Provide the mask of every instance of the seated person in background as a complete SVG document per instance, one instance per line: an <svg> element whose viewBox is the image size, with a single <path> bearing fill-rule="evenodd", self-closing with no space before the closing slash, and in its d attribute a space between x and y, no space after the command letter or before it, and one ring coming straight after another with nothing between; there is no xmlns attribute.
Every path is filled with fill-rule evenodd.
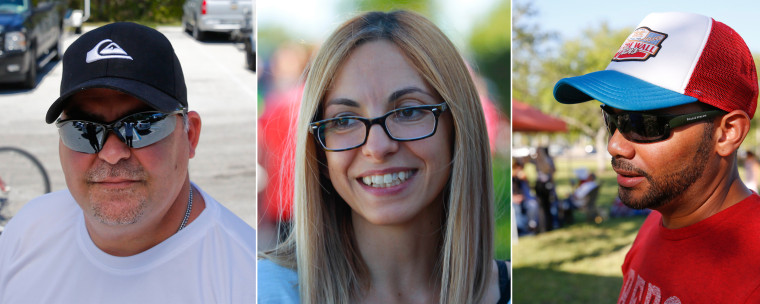
<svg viewBox="0 0 760 304"><path fill-rule="evenodd" d="M538 227L539 207L535 197L530 193L530 184L524 169L524 163L518 159L514 159L512 169L512 199L513 209L515 213L518 234L535 233Z"/></svg>
<svg viewBox="0 0 760 304"><path fill-rule="evenodd" d="M596 181L596 177L593 173L589 173L587 169L583 168L575 170L575 174L579 181L578 185L562 206L563 213L563 224L572 224L574 220L571 210L583 208L586 210L586 215L589 222L594 221L597 215L596 208L596 199L598 192L599 185Z"/></svg>

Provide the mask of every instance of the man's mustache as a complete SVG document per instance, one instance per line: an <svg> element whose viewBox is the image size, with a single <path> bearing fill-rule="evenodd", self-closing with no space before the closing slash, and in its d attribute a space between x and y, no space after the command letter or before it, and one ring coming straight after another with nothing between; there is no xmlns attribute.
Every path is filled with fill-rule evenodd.
<svg viewBox="0 0 760 304"><path fill-rule="evenodd" d="M87 171L86 176L86 182L100 182L109 178L121 178L131 180L144 180L147 175L142 167L138 164L132 163L125 161L121 161L113 165L111 165L105 162L100 162L94 167Z"/></svg>

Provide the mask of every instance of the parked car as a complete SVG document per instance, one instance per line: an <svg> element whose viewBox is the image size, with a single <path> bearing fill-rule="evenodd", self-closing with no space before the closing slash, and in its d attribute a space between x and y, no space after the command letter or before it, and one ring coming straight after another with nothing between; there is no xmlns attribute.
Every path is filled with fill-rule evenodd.
<svg viewBox="0 0 760 304"><path fill-rule="evenodd" d="M250 9L244 9L245 21L243 27L239 30L235 30L231 35L236 42L243 43L244 47L244 51L246 54L246 66L251 70L255 72L256 70L256 47L255 22L253 19L255 15Z"/></svg>
<svg viewBox="0 0 760 304"><path fill-rule="evenodd" d="M182 21L185 31L191 32L194 38L199 41L203 40L207 32L215 32L231 34L234 30L239 30L245 26L245 9L253 10L252 0L186 0L183 6L183 14Z"/></svg>
<svg viewBox="0 0 760 304"><path fill-rule="evenodd" d="M63 52L63 21L66 8L62 1L24 0L0 0L0 83L20 83L26 88L34 88L36 84L37 72L39 68L51 60L59 60Z"/></svg>

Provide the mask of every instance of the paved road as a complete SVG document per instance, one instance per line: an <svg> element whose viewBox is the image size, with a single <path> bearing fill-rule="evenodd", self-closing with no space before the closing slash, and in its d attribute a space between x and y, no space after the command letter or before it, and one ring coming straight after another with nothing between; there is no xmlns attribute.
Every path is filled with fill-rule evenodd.
<svg viewBox="0 0 760 304"><path fill-rule="evenodd" d="M200 143L195 157L190 163L191 180L251 225L255 224L255 191L256 74L245 68L245 56L241 46L221 39L209 42L197 42L178 27L160 27L159 30L167 36L173 45L182 65L188 89L189 108L200 113L202 120L202 129ZM24 148L38 157L50 174L53 191L64 189L65 183L58 156L58 139L56 127L44 123L44 116L49 105L58 97L62 68L60 62L50 62L40 74L41 83L32 91L19 90L5 85L0 86L0 146L15 146ZM68 33L65 45L69 45L79 36Z"/></svg>

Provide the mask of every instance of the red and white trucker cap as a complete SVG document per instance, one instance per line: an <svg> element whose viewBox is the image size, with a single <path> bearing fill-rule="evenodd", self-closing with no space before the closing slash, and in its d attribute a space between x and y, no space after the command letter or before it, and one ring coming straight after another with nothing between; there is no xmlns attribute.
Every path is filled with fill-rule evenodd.
<svg viewBox="0 0 760 304"><path fill-rule="evenodd" d="M756 109L758 93L758 83L755 65L750 52L743 39L730 27L709 17L691 13L672 12L649 14L625 41L614 56L606 70L575 77L561 79L554 87L554 98L561 103L579 103L594 99L618 109L633 111L655 110L699 101L727 111L738 109L744 111L752 118Z"/></svg>

